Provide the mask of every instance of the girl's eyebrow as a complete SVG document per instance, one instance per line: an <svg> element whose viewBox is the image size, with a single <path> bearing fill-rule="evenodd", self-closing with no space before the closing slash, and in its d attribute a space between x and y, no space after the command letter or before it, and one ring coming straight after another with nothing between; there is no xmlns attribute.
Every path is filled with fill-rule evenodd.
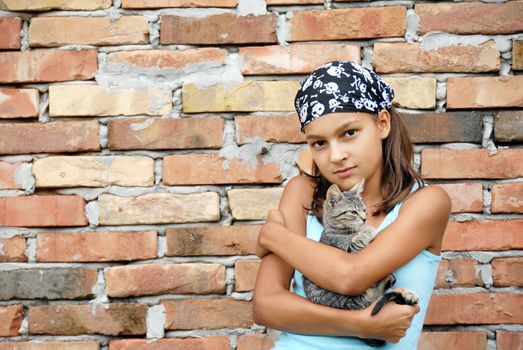
<svg viewBox="0 0 523 350"><path fill-rule="evenodd" d="M342 130L347 128L359 122L356 120L349 120L349 121L341 125L337 128L335 129L334 134L336 134ZM306 140L315 139L321 139L322 137L323 136L319 135L310 134L305 137Z"/></svg>

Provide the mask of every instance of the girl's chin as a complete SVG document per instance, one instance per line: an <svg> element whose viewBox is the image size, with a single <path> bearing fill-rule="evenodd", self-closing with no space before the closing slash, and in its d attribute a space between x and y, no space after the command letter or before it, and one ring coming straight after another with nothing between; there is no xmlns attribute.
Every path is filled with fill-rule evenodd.
<svg viewBox="0 0 523 350"><path fill-rule="evenodd" d="M352 177L344 179L341 181L338 179L332 183L337 185L340 189L342 191L347 191L353 188L353 187L361 182L361 177L353 176Z"/></svg>

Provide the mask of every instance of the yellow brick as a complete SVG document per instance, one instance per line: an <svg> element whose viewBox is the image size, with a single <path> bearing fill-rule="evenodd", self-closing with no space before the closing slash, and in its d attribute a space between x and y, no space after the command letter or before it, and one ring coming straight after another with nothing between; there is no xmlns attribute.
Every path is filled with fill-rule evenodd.
<svg viewBox="0 0 523 350"><path fill-rule="evenodd" d="M99 116L122 115L138 115L142 114L151 115L157 115L168 114L171 110L172 93L168 90L151 88L146 90L130 89L115 89L110 91L100 86L94 85L55 85L49 87L49 94L50 116Z"/></svg>
<svg viewBox="0 0 523 350"><path fill-rule="evenodd" d="M433 109L436 105L436 79L432 78L391 78L387 77L383 79L392 86L395 96L393 103L401 107L416 109Z"/></svg>
<svg viewBox="0 0 523 350"><path fill-rule="evenodd" d="M59 156L57 157L49 157L36 160L33 167L37 187L76 187L80 186L91 187L102 187L111 185L124 186L152 186L154 183L154 160L148 157L130 156L114 156L100 157L78 156Z"/></svg>
<svg viewBox="0 0 523 350"><path fill-rule="evenodd" d="M220 84L209 88L199 89L194 84L185 84L183 87L183 109L185 113L243 111L243 112L256 111L294 111L294 107L293 102L300 83L299 81L246 81L231 88L228 88Z"/></svg>
<svg viewBox="0 0 523 350"><path fill-rule="evenodd" d="M283 190L282 188L267 188L265 189L234 189L227 192L230 207L233 217L238 220L264 220L269 210L278 208L279 201Z"/></svg>
<svg viewBox="0 0 523 350"><path fill-rule="evenodd" d="M195 222L216 221L220 220L219 195L213 191L208 193L183 194L155 193L132 197L122 197L106 194L100 195L98 199L101 225L113 225L174 223Z"/></svg>

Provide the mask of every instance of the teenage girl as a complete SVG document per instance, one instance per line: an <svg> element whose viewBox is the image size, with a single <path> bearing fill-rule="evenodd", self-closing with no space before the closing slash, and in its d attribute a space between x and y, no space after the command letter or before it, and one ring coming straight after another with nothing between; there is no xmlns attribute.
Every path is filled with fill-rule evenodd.
<svg viewBox="0 0 523 350"><path fill-rule="evenodd" d="M253 301L253 314L255 323L283 331L273 348L279 350L358 349L373 349L357 338L378 338L389 342L382 349L415 350L418 343L439 264L442 239L450 213L450 199L445 191L435 186L425 186L412 166L413 149L401 117L392 107L393 91L377 74L359 65L348 61L334 61L319 67L304 80L295 98L295 106L313 158L316 176L299 175L291 179L285 187L278 210L271 211L259 234L257 254L262 259L257 276ZM362 198L368 209L367 223L380 232L371 244L355 255L318 242L322 232L321 219L323 201L329 184L337 184L344 192L365 178L365 186ZM389 301L376 316L370 316L371 307L361 310L341 310L312 303L306 299L303 291L302 274L323 288L346 295L360 295L373 284L391 273L396 277L395 290L407 289L416 293L420 300L418 306L399 305ZM289 290L293 278L293 291Z"/></svg>

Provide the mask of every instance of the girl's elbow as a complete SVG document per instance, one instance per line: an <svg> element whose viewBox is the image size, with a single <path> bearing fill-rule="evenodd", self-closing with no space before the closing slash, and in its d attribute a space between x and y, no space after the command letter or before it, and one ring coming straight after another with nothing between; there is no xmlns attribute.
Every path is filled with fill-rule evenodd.
<svg viewBox="0 0 523 350"><path fill-rule="evenodd" d="M265 301L264 303L264 298L260 296L253 296L252 309L252 314L254 323L255 323L262 326L268 326L267 323L267 312L270 307Z"/></svg>
<svg viewBox="0 0 523 350"><path fill-rule="evenodd" d="M339 289L338 293L344 295L355 296L359 295L366 291L367 289L362 283L358 281L356 274L352 273L344 273L338 281L338 289Z"/></svg>

